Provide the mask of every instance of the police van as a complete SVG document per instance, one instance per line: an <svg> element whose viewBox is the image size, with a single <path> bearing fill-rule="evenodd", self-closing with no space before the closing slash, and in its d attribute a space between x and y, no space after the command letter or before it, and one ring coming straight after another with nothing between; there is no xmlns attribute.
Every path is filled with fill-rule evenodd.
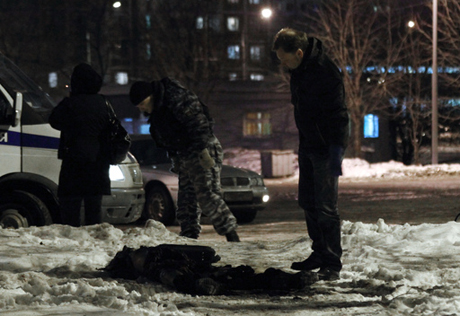
<svg viewBox="0 0 460 316"><path fill-rule="evenodd" d="M8 59L0 53L0 226L13 228L48 225L54 223L60 223L59 206L57 196L58 180L61 163L57 158L57 152L60 136L60 132L52 128L48 123L48 118L52 110L56 105L52 98L47 94ZM145 199L140 167L133 155L129 154L121 164L110 166L111 196L103 196L102 207L102 221L114 224L130 223L136 221L141 215Z"/></svg>

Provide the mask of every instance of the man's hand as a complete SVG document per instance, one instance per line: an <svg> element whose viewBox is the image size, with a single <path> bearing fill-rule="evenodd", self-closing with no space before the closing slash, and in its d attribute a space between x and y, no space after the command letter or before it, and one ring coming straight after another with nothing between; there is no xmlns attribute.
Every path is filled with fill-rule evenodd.
<svg viewBox="0 0 460 316"><path fill-rule="evenodd" d="M330 168L331 176L337 177L341 175L342 175L342 166L341 168L342 161L343 149L341 146L337 145L331 145L329 149L329 166Z"/></svg>
<svg viewBox="0 0 460 316"><path fill-rule="evenodd" d="M210 156L208 149L204 148L199 155L199 162L201 166L205 169L209 169L213 167L214 167L215 163L214 159Z"/></svg>

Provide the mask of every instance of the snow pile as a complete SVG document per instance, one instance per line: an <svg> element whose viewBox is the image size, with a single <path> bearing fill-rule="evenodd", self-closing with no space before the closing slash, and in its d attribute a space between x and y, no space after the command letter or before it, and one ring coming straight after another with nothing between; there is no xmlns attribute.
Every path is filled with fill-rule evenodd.
<svg viewBox="0 0 460 316"><path fill-rule="evenodd" d="M228 149L224 149L224 164L236 167L248 169L256 172L260 174L262 169L261 164L261 154L259 150L255 150L240 148L230 148Z"/></svg>
<svg viewBox="0 0 460 316"><path fill-rule="evenodd" d="M219 296L195 297L174 292L158 284L141 284L131 281L110 279L101 270L124 245L136 248L142 246L156 246L162 243L191 244L201 244L213 247L222 258L218 264L250 265L260 272L269 267L280 268L290 272L289 265L310 251L311 244L308 238L303 237L292 240L258 241L236 243L191 241L168 231L163 225L153 221L148 222L145 228L131 228L124 231L107 224L76 228L60 225L13 230L0 229L0 309L3 315L121 315L277 315L281 313L292 315L354 315L358 314L389 315L460 315L460 227L458 223L388 226L382 219L374 224L343 222L344 267L341 280L336 282L318 282L309 289L281 297L259 296Z"/></svg>
<svg viewBox="0 0 460 316"><path fill-rule="evenodd" d="M407 166L400 162L393 161L378 163L370 163L365 160L357 158L347 158L343 160L342 170L343 168L343 178L347 179L380 178L424 177L428 177L450 175L460 175L460 164L444 164L420 166ZM261 173L262 168L260 160L260 151L240 148L230 148L224 151L224 164L249 169L258 173ZM293 155L293 167L294 173L290 180L298 180L298 162L297 155Z"/></svg>
<svg viewBox="0 0 460 316"><path fill-rule="evenodd" d="M343 164L343 178L390 178L413 177L426 177L450 175L460 175L460 164L445 164L421 166L407 166L400 162L393 161L380 163L371 164L364 160L356 158L352 159L344 159Z"/></svg>
<svg viewBox="0 0 460 316"><path fill-rule="evenodd" d="M105 224L77 228L61 225L55 225L14 230L0 229L0 315L13 316L67 315L120 315L171 316L214 315L268 316L291 315L295 316L378 315L460 315L460 223L410 225L389 225L380 220L373 224L355 223L344 221L342 225L343 261L344 265L340 280L335 282L319 282L305 290L281 296L256 295L216 296L195 297L175 292L158 284L146 284L110 278L101 270L125 246L136 248L143 246L153 247L164 243L205 245L214 248L221 259L219 265L250 265L259 273L270 267L292 272L289 268L292 262L304 259L311 251L311 243L308 237L286 238L284 234L275 239L244 240L240 243L228 243L219 239L209 241L191 240L180 237L157 222L149 221L145 227L135 227L122 230L111 225ZM375 179L448 175L459 176L460 165L442 165L419 167L407 166L394 162L371 164L361 160L344 159L344 178L353 179L371 178ZM253 151L234 150L230 164L257 170L256 155ZM297 174L289 178L277 181L296 181Z"/></svg>

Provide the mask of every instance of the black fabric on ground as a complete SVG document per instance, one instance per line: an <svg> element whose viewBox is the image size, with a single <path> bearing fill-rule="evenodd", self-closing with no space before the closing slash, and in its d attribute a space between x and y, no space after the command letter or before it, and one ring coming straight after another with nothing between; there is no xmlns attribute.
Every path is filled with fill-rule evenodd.
<svg viewBox="0 0 460 316"><path fill-rule="evenodd" d="M236 294L241 291L263 292L267 293L286 292L298 290L302 290L317 281L316 273L308 271L303 271L293 274L272 267L261 273L256 273L252 267L245 265L234 267L229 265L223 266L213 266L213 263L218 262L220 258L211 247L201 246L175 245L162 244L156 247L142 247L138 249L129 248L125 246L104 269L114 278L121 278L133 280L146 279L152 282L158 282L179 292L202 295Z"/></svg>

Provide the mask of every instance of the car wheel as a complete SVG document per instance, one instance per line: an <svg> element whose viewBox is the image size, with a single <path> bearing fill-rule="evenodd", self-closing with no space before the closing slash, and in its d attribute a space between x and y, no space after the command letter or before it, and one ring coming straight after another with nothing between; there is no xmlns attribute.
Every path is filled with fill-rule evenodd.
<svg viewBox="0 0 460 316"><path fill-rule="evenodd" d="M16 228L34 226L52 225L52 219L48 209L42 201L34 195L24 191L13 191L0 198L0 225L5 228Z"/></svg>
<svg viewBox="0 0 460 316"><path fill-rule="evenodd" d="M175 212L171 198L168 191L163 187L156 185L149 189L146 193L146 200L144 208L144 215L143 213L145 219L152 219L160 222L166 225L173 225L175 218Z"/></svg>
<svg viewBox="0 0 460 316"><path fill-rule="evenodd" d="M236 217L238 223L247 223L251 222L255 219L257 212L257 210L244 209L242 210L232 210L233 215Z"/></svg>

